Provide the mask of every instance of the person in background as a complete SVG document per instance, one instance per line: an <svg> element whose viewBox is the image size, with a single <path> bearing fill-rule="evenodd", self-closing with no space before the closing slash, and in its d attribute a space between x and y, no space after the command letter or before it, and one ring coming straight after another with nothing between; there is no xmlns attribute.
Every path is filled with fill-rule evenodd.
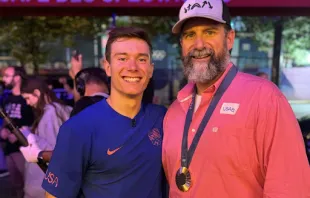
<svg viewBox="0 0 310 198"><path fill-rule="evenodd" d="M45 193L41 186L44 176L43 172L35 162L38 162L38 158L42 158L41 151L44 150L53 150L56 143L56 140L60 126L68 119L72 108L68 106L64 105L63 101L57 98L54 92L48 88L48 85L42 80L38 78L30 78L21 85L21 92L22 96L33 109L35 114L35 121L31 127L24 126L20 128L21 131L28 140L29 146L25 147L20 147L20 149L27 162L25 166L25 186L24 188L25 194L24 198L43 198Z"/></svg>
<svg viewBox="0 0 310 198"><path fill-rule="evenodd" d="M96 103L105 98L108 98L108 92L107 77L105 72L100 68L85 68L76 74L74 82L75 82L75 87L78 93L82 96L75 104L71 112L70 113L70 117L74 116L86 108ZM44 163L48 163L52 156L54 150L45 149L40 151L40 155ZM26 159L29 162L37 162L36 157L31 160Z"/></svg>
<svg viewBox="0 0 310 198"><path fill-rule="evenodd" d="M170 189L170 197L185 198L191 197L199 198L309 198L309 167L302 137L296 118L288 101L278 88L270 81L238 71L238 69L231 61L230 51L234 44L235 32L231 27L229 9L223 0L186 0L179 11L179 21L174 25L172 32L180 36L184 74L190 82L177 94L177 99L169 108L164 119L163 164Z"/></svg>
<svg viewBox="0 0 310 198"><path fill-rule="evenodd" d="M2 101L1 107L7 115L12 121L16 127L29 126L33 125L34 117L33 112L30 106L26 104L26 100L22 97L20 89L26 78L26 73L24 68L16 66L10 66L5 68L3 72L3 76L2 80L5 86L10 92L4 95ZM12 195L14 195L18 198L22 198L24 195L23 189L24 185L24 168L25 160L19 150L20 144L21 143L17 142L15 136L10 132L11 128L4 122L2 128L0 132L0 136L3 142L4 147L3 147L5 156L8 170L10 175L9 177L13 187Z"/></svg>
<svg viewBox="0 0 310 198"><path fill-rule="evenodd" d="M96 103L103 99L105 99L109 97L108 81L107 76L104 70L100 68L85 68L81 70L80 70L75 77L74 82L75 84L75 88L80 95L81 97L75 104L70 117L74 116L75 115L91 105Z"/></svg>

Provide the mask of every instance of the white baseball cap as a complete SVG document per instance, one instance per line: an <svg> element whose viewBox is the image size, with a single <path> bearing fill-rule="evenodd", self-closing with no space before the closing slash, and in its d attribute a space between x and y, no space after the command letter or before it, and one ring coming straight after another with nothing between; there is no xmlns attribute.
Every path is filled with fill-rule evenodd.
<svg viewBox="0 0 310 198"><path fill-rule="evenodd" d="M179 12L179 21L174 25L172 29L172 33L176 34L180 33L183 25L185 21L191 18L198 17L206 18L222 23L224 23L230 26L231 17L228 8L225 3L221 0L186 0L182 6Z"/></svg>

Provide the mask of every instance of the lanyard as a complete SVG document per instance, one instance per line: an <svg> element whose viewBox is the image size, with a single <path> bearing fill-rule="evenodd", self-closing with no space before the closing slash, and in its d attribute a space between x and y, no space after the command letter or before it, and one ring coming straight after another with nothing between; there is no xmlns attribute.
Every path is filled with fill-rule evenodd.
<svg viewBox="0 0 310 198"><path fill-rule="evenodd" d="M190 125L191 124L194 111L195 103L196 91L197 93L196 87L195 89L191 103L187 112L186 117L182 141L181 154L181 166L184 167L188 168L191 162L194 153L196 149L201 136L206 126L212 115L212 114L221 98L233 80L236 75L238 71L238 69L234 66L233 65L223 80L218 89L213 97L211 102L199 126L196 134L188 151L187 147L188 149L188 133Z"/></svg>

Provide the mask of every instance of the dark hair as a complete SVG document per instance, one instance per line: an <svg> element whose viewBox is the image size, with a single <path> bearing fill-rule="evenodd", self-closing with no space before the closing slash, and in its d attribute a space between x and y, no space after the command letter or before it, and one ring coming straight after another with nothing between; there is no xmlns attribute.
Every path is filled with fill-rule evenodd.
<svg viewBox="0 0 310 198"><path fill-rule="evenodd" d="M47 104L50 104L54 106L56 113L59 118L63 120L63 118L58 114L56 106L52 103L55 102L64 105L64 102L56 97L55 93L51 90L48 87L47 83L41 79L40 79L36 77L33 77L29 78L22 84L21 89L21 93L33 94L34 90L39 90L41 94L40 94L36 108L32 108L34 109L35 116L35 120L32 127L32 131L35 132L42 117L44 113L44 109Z"/></svg>
<svg viewBox="0 0 310 198"><path fill-rule="evenodd" d="M108 78L104 70L100 68L92 67L90 68L86 68L81 70L76 74L74 82L75 82L75 86L80 95L83 96L85 93L85 86L90 83L93 83L101 85L106 85L108 89Z"/></svg>
<svg viewBox="0 0 310 198"><path fill-rule="evenodd" d="M26 72L24 68L24 67L12 65L11 65L6 68L13 68L14 70L14 76L20 76L21 78L21 83L22 83L26 80L27 76Z"/></svg>
<svg viewBox="0 0 310 198"><path fill-rule="evenodd" d="M140 39L144 41L148 44L150 52L151 55L152 53L152 45L148 35L147 32L140 28L132 27L118 27L120 28L115 28L109 32L109 37L106 46L105 56L107 61L110 62L111 50L112 43L121 38L135 38Z"/></svg>

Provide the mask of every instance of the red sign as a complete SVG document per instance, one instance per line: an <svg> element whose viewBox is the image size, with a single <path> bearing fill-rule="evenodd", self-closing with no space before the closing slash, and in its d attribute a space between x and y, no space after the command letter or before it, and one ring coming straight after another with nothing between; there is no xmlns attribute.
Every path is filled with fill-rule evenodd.
<svg viewBox="0 0 310 198"><path fill-rule="evenodd" d="M125 8L139 8L155 7L170 8L179 8L183 4L184 0L0 0L0 7L88 7ZM268 7L303 8L310 7L310 0L225 0L228 4L229 7Z"/></svg>

